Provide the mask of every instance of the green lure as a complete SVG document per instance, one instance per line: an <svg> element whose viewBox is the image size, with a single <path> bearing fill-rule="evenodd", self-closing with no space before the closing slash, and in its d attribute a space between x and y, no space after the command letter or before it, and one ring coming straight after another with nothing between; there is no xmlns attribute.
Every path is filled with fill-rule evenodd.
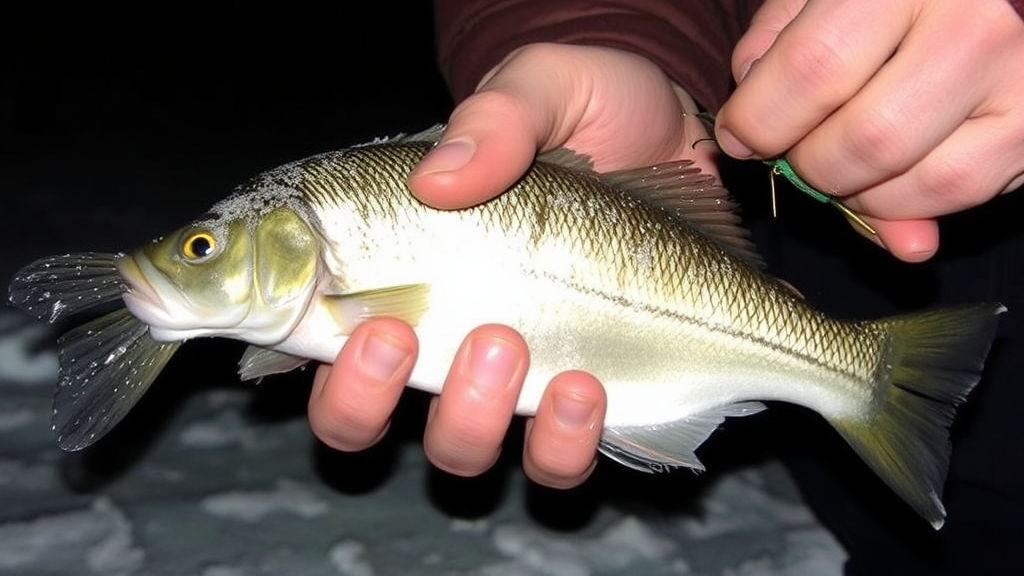
<svg viewBox="0 0 1024 576"><path fill-rule="evenodd" d="M859 215L835 198L824 193L810 185L798 174L784 157L761 160L763 163L771 167L771 175L782 175L796 188L819 202L830 204L871 235L877 235L877 231ZM697 117L714 125L715 121L714 115L702 112L697 114ZM772 199L772 214L776 215L775 192L775 181L773 177L771 181Z"/></svg>

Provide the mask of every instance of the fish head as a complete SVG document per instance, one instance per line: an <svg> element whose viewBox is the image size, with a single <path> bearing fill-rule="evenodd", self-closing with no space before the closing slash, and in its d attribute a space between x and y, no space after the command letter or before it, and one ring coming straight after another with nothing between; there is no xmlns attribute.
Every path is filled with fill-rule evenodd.
<svg viewBox="0 0 1024 576"><path fill-rule="evenodd" d="M119 259L116 265L128 288L122 299L132 314L149 326L153 338L160 341L177 341L200 336L226 336L261 345L272 344L285 338L301 317L317 284L319 253L316 237L303 217L290 207L281 206L256 216L241 216L234 219L210 218L194 222Z"/></svg>

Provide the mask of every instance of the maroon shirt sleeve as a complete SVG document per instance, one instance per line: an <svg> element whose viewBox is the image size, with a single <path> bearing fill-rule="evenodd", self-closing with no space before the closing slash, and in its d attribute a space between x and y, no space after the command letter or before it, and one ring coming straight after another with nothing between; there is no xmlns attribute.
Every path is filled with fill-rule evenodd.
<svg viewBox="0 0 1024 576"><path fill-rule="evenodd" d="M760 2L751 0L604 0L435 0L435 10L439 63L454 97L458 102L473 92L482 76L516 48L533 42L553 42L594 45L620 48L643 55L656 63L703 106L715 110L724 102L732 86L730 62L732 48L744 31Z"/></svg>
<svg viewBox="0 0 1024 576"><path fill-rule="evenodd" d="M1024 0L1007 0L1010 4L1023 19L1024 17Z"/></svg>
<svg viewBox="0 0 1024 576"><path fill-rule="evenodd" d="M707 109L717 110L726 99L732 86L730 60L732 49L761 3L756 0L435 0L435 16L439 63L454 97L458 102L473 92L482 76L515 48L534 42L554 42L608 46L625 49L645 56L662 67L665 72ZM1024 17L1024 0L1007 0L1020 16Z"/></svg>

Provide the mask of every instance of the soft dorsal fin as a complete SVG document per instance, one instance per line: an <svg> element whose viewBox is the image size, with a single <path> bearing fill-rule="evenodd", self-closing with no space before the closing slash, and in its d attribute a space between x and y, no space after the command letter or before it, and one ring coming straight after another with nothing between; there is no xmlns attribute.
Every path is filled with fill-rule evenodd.
<svg viewBox="0 0 1024 576"><path fill-rule="evenodd" d="M736 206L727 190L717 182L714 176L704 173L689 160L680 160L641 168L616 171L600 174L601 181L654 208L662 210L681 221L693 227L731 253L760 268L764 265L749 237L748 231L742 227Z"/></svg>

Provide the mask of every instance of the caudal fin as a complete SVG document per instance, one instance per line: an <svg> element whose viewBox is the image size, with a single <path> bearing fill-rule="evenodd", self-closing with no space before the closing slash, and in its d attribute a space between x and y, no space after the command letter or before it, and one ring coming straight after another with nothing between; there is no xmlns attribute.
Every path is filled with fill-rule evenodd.
<svg viewBox="0 0 1024 576"><path fill-rule="evenodd" d="M999 303L986 303L880 320L873 323L889 335L890 350L886 365L880 373L872 410L863 418L847 418L831 422L859 454L886 483L937 529L944 524L945 512L940 495L946 479L951 448L949 430L957 409L978 382L996 330L997 316L1007 310Z"/></svg>

